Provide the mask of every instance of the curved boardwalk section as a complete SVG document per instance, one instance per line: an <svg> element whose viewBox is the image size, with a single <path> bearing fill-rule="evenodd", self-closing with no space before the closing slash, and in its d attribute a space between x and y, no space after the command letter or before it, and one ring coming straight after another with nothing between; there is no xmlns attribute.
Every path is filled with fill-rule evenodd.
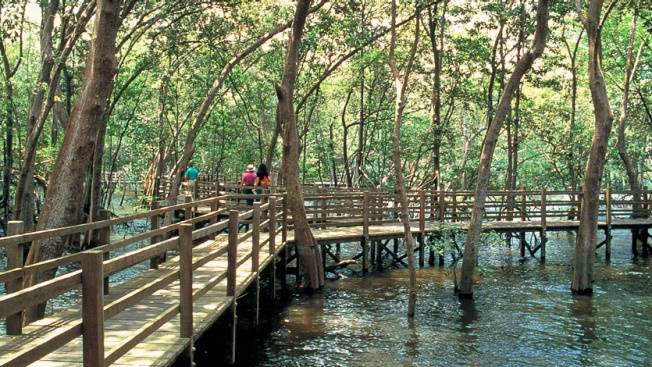
<svg viewBox="0 0 652 367"><path fill-rule="evenodd" d="M278 257L281 285L285 283L291 236L292 222L282 194L256 196L264 202L248 206L240 204L253 196L231 193L191 202L187 196L180 204L162 207L155 204L149 212L112 219L104 212L104 220L71 227L24 233L19 222L10 223L10 236L0 239L7 252L7 268L0 273L0 282L5 282L7 293L0 298L0 317L6 318L7 336L0 337L0 366L166 366L176 362L192 363L193 342L222 316L233 317L231 337L235 336L237 298L250 287L259 305L260 273L269 268L274 279ZM360 243L362 250L353 260L362 259L363 273L384 252L399 263L407 256L398 252L397 241L391 249L387 241L403 237L393 196L385 192L355 192L323 191L306 195L306 208L316 239L323 244ZM576 229L579 222L573 219L579 209L578 193L543 191L491 192L485 210L485 229L520 234L521 256L538 254L541 261L545 260L546 231ZM420 191L411 193L409 213L414 224L412 233L417 239L420 266L424 264L426 237L447 230L465 232L472 202L472 193L466 192ZM601 218L599 229L605 231L605 254L609 258L612 228L626 228L645 236L633 236L633 252L639 244L647 252L652 203L647 191L640 202L634 202L630 193L614 194L607 190L601 198ZM94 231L100 245L89 250L29 265L22 264L25 246L38 241L69 241L76 238L89 238ZM80 302L23 327L25 312L62 295L74 295ZM150 227L144 232L122 239L111 239L111 227L132 221L147 221ZM119 284L109 282L111 276L140 267L137 275ZM53 269L69 269L51 279L35 284L30 279ZM539 233L536 243L527 243L524 232ZM337 262L342 260L323 245L324 254ZM431 251L429 263L434 263L434 255Z"/></svg>

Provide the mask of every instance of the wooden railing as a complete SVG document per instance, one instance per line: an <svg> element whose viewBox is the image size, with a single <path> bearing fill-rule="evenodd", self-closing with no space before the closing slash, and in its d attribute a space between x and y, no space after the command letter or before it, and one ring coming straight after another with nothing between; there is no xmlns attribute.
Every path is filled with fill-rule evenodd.
<svg viewBox="0 0 652 367"><path fill-rule="evenodd" d="M226 296L235 296L235 277L238 268L251 259L252 272L258 272L260 247L267 245L273 254L278 244L285 245L292 220L282 195L267 193L258 194L231 194L211 197L190 202L186 196L180 204L160 207L156 202L150 211L109 220L107 210L100 221L75 226L24 233L20 222L10 222L8 228L9 236L0 239L0 246L7 250L7 267L0 274L0 281L6 284L6 294L0 297L0 317L7 317L7 334L21 335L21 321L25 310L75 289L82 289L82 318L71 324L56 337L12 361L9 365L26 365L50 353L80 335L84 335L84 361L96 365L113 362L177 314L181 315L180 337L189 338L192 333L192 302L222 281L227 280ZM398 224L398 210L393 193L378 191L364 192L356 191L346 192L323 190L305 194L306 211L313 228L362 226L364 235L368 235L370 226ZM484 208L486 221L539 221L544 228L548 220L566 220L579 217L581 192L520 190L515 192L490 191ZM112 351L103 351L103 323L144 298L177 280L181 280L179 303L154 319ZM469 192L422 191L409 192L409 214L422 235L428 222L464 222L468 220L473 206L473 193ZM108 277L148 260L151 268L158 268L167 253L175 249L179 257L179 267L162 273L157 279L105 305L102 297L110 291ZM24 246L39 241L65 241L76 236L87 236L94 231L99 231L100 245L92 249L28 265L23 264ZM652 197L649 190L643 190L637 197L630 192L613 192L607 190L600 196L600 214L609 226L613 218L651 215ZM212 260L227 254L228 270L216 275L198 290L192 291L192 271ZM200 238L214 239L222 231L228 232L228 246L219 248L200 258L192 258L192 242ZM149 230L123 239L111 241L111 227L135 221L148 221ZM24 288L25 280L64 266L78 269ZM252 240L252 250L243 258L237 258L237 245L246 240ZM175 212L184 212L184 220L175 223L170 219ZM251 226L244 234L238 230L242 222ZM261 242L261 228L267 228L269 236ZM261 200L252 206L245 205L247 199ZM130 248L145 241L146 245L136 249ZM196 229L199 221L207 225Z"/></svg>
<svg viewBox="0 0 652 367"><path fill-rule="evenodd" d="M283 205L284 199L272 197L264 204L257 203L246 212L219 208L225 197L214 198L154 209L146 213L64 228L21 233L21 223L11 222L12 235L0 239L0 245L6 248L9 260L6 271L0 272L0 281L7 285L7 294L0 298L0 317L7 317L7 334L18 335L22 333L21 320L25 310L73 290L82 288L82 314L80 319L67 325L57 336L9 361L3 361L2 366L16 366L27 365L43 357L83 334L83 365L101 366L111 364L175 316L180 313L180 338L192 338L192 302L226 279L227 283L226 295L234 297L237 269L251 258L253 272L258 272L260 247L267 245L271 254L275 252L278 234L283 234L282 242L286 238L283 219L287 217L276 207ZM180 281L179 302L153 319L111 351L104 351L104 323L127 308L169 285L176 280ZM105 244L89 250L24 266L22 262L23 245L33 242L64 238L87 233L94 230L100 230ZM110 291L108 277L148 260L152 268L158 267L165 254L173 250L177 250L179 267L163 271L157 279L123 295L105 305L102 298ZM212 260L227 254L228 266L225 272L217 274L199 289L192 290L192 272ZM110 243L110 227L141 219L151 219L151 230ZM192 246L194 239L213 238L219 233L228 229L228 245L216 249L200 258L193 258ZM40 283L23 288L23 280L66 265L80 264L81 268ZM186 214L185 220L159 227L161 216L182 209ZM238 260L237 253L238 244L252 238L252 251ZM127 250L125 246L148 240L152 243L135 250ZM208 205L211 210L206 214L193 216L200 205ZM243 233L238 232L239 222L251 223L251 229ZM269 236L261 243L260 230L265 227ZM123 249L123 254L110 258L110 253ZM208 222L206 226L195 230L197 222Z"/></svg>
<svg viewBox="0 0 652 367"><path fill-rule="evenodd" d="M366 219L370 225L380 225L398 223L399 209L394 195L386 192L358 192L356 193L328 193L305 196L306 211L313 227L360 226ZM581 204L581 192L557 191L534 191L521 190L513 192L497 191L490 191L484 206L484 221L526 221L573 220L578 218ZM474 203L472 192L428 191L408 192L410 218L418 222L432 221L449 222L465 222L469 220ZM642 217L649 217L652 209L652 196L648 190L642 191L638 199L630 192L613 192L606 190L600 197L600 216L608 220L615 218Z"/></svg>

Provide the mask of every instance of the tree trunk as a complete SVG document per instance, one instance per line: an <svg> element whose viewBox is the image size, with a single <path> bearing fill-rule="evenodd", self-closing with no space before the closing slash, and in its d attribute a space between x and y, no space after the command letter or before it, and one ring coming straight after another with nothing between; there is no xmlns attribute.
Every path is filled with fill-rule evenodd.
<svg viewBox="0 0 652 367"><path fill-rule="evenodd" d="M548 11L548 0L539 0L536 18L536 29L532 46L517 62L504 90L494 116L487 130L482 148L482 152L478 172L470 223L465 244L461 277L459 284L458 295L463 298L471 298L473 294L473 280L477 255L476 249L479 241L482 225L484 206L486 199L490 175L490 169L493 156L502 125L510 109L513 94L518 88L523 75L530 69L533 63L543 52L545 45L547 33Z"/></svg>
<svg viewBox="0 0 652 367"><path fill-rule="evenodd" d="M402 166L401 162L400 131L402 123L402 116L405 105L405 93L410 72L414 61L419 39L419 25L420 23L418 6L416 11L415 34L414 38L403 76L402 76L396 63L395 54L397 33L396 30L396 0L392 0L391 13L391 24L392 28L388 61L393 77L396 94L394 117L394 126L392 134L392 158L396 180L395 188L401 211L401 221L403 225L405 250L407 255L409 276L408 295L408 304L407 315L410 319L414 317L417 297L415 260L409 214L409 204L405 190Z"/></svg>
<svg viewBox="0 0 652 367"><path fill-rule="evenodd" d="M434 8L430 6L428 14L429 36L431 42L432 54L434 62L433 89L431 99L431 116L433 128L433 154L432 152L433 168L432 187L436 189L440 188L441 175L440 172L440 165L441 157L440 153L442 140L443 128L441 117L441 80L442 56L444 45L444 35L445 17L448 1L446 0L443 5L442 13L439 20L436 19L439 2L435 3ZM439 24L439 34L437 34L437 24Z"/></svg>
<svg viewBox="0 0 652 367"><path fill-rule="evenodd" d="M346 112L351 96L353 92L353 87L348 92L342 112L341 117L341 122L343 130L343 140L342 138L343 146L342 144L344 169L346 178L347 188L353 188L353 180L352 173L350 167L348 152L348 131L349 125L346 124Z"/></svg>
<svg viewBox="0 0 652 367"><path fill-rule="evenodd" d="M115 42L119 25L120 1L102 0L98 2L93 36L78 100L72 112L57 161L49 181L45 204L37 229L50 229L77 224L82 204L83 186L87 169L92 162L95 140L103 122L103 117L116 70L115 49ZM32 243L26 262L30 264L61 256L63 252L63 240L56 238L45 241ZM38 312L30 312L30 317L41 317L45 307L39 307ZM51 279L57 269L42 274L41 279ZM36 279L30 278L26 279L27 285L33 284Z"/></svg>
<svg viewBox="0 0 652 367"><path fill-rule="evenodd" d="M600 60L601 48L600 23L603 0L592 0L589 4L587 15L583 21L589 41L589 61L588 66L589 84L594 110L595 120L594 124L595 128L592 143L584 173L584 180L582 188L582 202L579 225L573 262L572 281L571 288L574 293L581 294L592 294L593 268L596 246L600 188L609 136L613 119L606 88L602 73ZM583 13L583 9L578 8L579 14Z"/></svg>
<svg viewBox="0 0 652 367"><path fill-rule="evenodd" d="M292 31L288 47L281 84L276 86L276 90L278 101L278 112L277 116L283 129L283 170L287 193L288 207L291 212L294 223L294 237L298 252L300 264L306 275L305 280L305 286L315 290L321 288L324 284L324 273L321 255L321 247L316 243L306 216L302 188L299 182L298 162L299 158L299 140L295 110L293 106L293 99L297 68L298 49L303 33L304 27L310 4L310 0L298 0L292 26Z"/></svg>
<svg viewBox="0 0 652 367"><path fill-rule="evenodd" d="M625 78L623 88L623 93L621 105L621 113L619 117L619 121L617 133L617 149L624 166L630 188L634 192L634 201L640 201L640 195L641 187L638 179L639 175L636 165L632 156L628 154L625 133L630 85L635 73L634 52L634 39L636 34L637 14L635 13L632 18L629 34L626 58ZM639 204L634 204L633 216L639 216L641 207Z"/></svg>
<svg viewBox="0 0 652 367"><path fill-rule="evenodd" d="M15 219L24 222L24 228L26 232L33 230L34 226L34 215L35 211L34 204L34 161L40 133L36 128L37 120L41 114L44 99L51 82L51 72L54 66L53 41L54 20L58 11L59 0L51 0L42 22L40 45L41 49L41 67L35 85L28 113L27 134L23 161L21 167L18 184L16 190L16 198Z"/></svg>
<svg viewBox="0 0 652 367"><path fill-rule="evenodd" d="M177 165L171 175L172 180L168 197L168 200L171 204L176 202L183 174L194 153L194 142L205 121L219 91L235 66L269 40L278 34L284 31L292 25L292 22L279 23L275 28L260 36L256 41L229 60L211 86L207 92L202 102L197 115L187 134L181 157L177 161ZM313 8L308 10L308 12L315 11L328 1L323 0Z"/></svg>
<svg viewBox="0 0 652 367"><path fill-rule="evenodd" d="M2 197L3 212L2 221L2 227L6 234L7 223L10 219L10 191L13 173L13 141L14 127L16 119L16 111L14 101L14 88L12 79L21 63L20 58L13 69L10 64L8 55L5 49L4 44L0 39L0 51L2 55L2 62L4 71L5 87L6 96L4 102L6 125L5 135L3 176Z"/></svg>

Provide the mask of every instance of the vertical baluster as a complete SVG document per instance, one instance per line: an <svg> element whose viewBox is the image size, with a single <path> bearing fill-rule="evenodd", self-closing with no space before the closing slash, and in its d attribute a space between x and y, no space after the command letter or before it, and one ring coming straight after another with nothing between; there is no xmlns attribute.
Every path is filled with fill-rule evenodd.
<svg viewBox="0 0 652 367"><path fill-rule="evenodd" d="M193 355L193 296L192 285L193 281L192 246L192 236L193 226L190 224L181 224L179 228L179 239L178 243L179 259L179 267L180 289L179 297L180 327L180 337L190 339L187 349L183 352L182 357L186 365L192 365Z"/></svg>
<svg viewBox="0 0 652 367"><path fill-rule="evenodd" d="M6 246L7 260L7 270L22 268L24 264L24 258L23 243L18 243ZM22 325L23 311L6 317L6 330L8 335L20 335L22 332ZM7 235L11 236L23 234L24 230L24 223L21 221L7 221ZM23 277L18 277L7 282L6 285L7 293L12 293L17 292L23 289Z"/></svg>
<svg viewBox="0 0 652 367"><path fill-rule="evenodd" d="M104 320L103 297L103 252L100 250L92 250L84 253L82 260L82 298L83 348L83 360L84 366L104 366L105 362L104 349Z"/></svg>

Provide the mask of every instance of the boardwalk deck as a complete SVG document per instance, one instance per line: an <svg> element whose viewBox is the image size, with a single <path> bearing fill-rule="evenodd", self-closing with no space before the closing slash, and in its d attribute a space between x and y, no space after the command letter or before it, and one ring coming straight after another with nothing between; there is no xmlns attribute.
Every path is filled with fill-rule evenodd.
<svg viewBox="0 0 652 367"><path fill-rule="evenodd" d="M137 304L126 309L105 322L105 348L108 355L153 319L171 307L178 307L179 281L175 281ZM178 355L188 346L189 340L179 337L179 316L178 314L111 365L118 366L167 366L174 362ZM0 366L10 365L9 361L21 354L28 353L48 339L54 337L53 330L63 331L81 325L81 313L77 305L29 325L24 330L24 334L16 337L4 336L0 338ZM203 295L194 300L193 315L195 339L202 335L233 303L234 297L226 297L226 278ZM151 282L179 269L178 257L174 257L156 269L149 270L138 277L112 288L111 293L105 297L105 305ZM79 337L30 366L46 367L82 365L82 337ZM225 273L227 268L227 255L225 254L200 267L193 272L193 291L197 291L213 278ZM237 276L236 299L258 276L252 272L251 259L246 259L238 269ZM193 259L199 259L210 252L227 246L227 236L221 235L214 240L205 242L193 248ZM260 247L260 269L267 267L274 257L269 254L268 243ZM251 239L238 244L238 261L243 260L251 251ZM267 239L266 232L261 232L261 244ZM275 251L279 252L283 248L279 246Z"/></svg>
<svg viewBox="0 0 652 367"><path fill-rule="evenodd" d="M314 229L313 233L317 241L322 244L339 243L349 241L360 241L363 236L363 225L358 226L332 227ZM483 224L483 229L501 232L538 231L542 229L542 225L541 221L503 221L501 222L488 222ZM403 236L403 227L399 224L389 224L385 225L369 226L369 239L374 240L379 239L398 238ZM652 227L652 218L644 218L640 219L613 219L611 227L615 229L640 228ZM579 221L556 221L546 221L546 227L548 231L561 231L578 229ZM425 234L434 233L441 230L441 224L430 222L425 222ZM467 222L459 222L455 223L447 223L443 225L457 228L461 231L465 231L468 227ZM421 234L418 225L412 225L412 231L414 235ZM608 225L602 220L599 224L599 228L604 229ZM293 237L290 233L288 237L288 242L293 242Z"/></svg>
<svg viewBox="0 0 652 367"><path fill-rule="evenodd" d="M280 273L285 275L288 260L286 246L292 242L292 218L282 197L260 195L265 203L244 207L239 201L253 197L229 194L190 202L186 196L180 204L160 207L155 202L150 211L127 216L74 226L28 233L23 233L19 222L10 223L10 236L0 239L0 245L7 250L8 265L0 274L0 282L5 282L7 293L0 296L0 317L7 317L7 329L20 336L0 336L0 366L93 366L107 364L122 366L168 366L181 356L187 356L193 343L219 318L226 315L238 298L283 249ZM363 273L368 267L374 250L391 252L385 246L368 242L403 237L403 228L398 222L391 194L375 192L321 193L306 198L307 213L317 241L323 244L361 241ZM528 244L520 235L521 257L525 256L526 246L532 257L538 252L541 261L545 261L546 232L574 230L579 226L579 221L563 219L577 212L576 193L550 194L543 192L496 192L486 207L484 229L500 232L540 232L540 242ZM425 235L440 231L444 226L466 231L470 204L469 193L425 192L411 193L410 214L413 221L413 234L418 238L419 264L424 262ZM606 191L599 228L605 231L605 253L608 260L610 252L610 231L614 229L631 229L635 254L637 236L647 254L652 202L647 192L639 202L626 198L635 196L622 192L612 203L611 192ZM24 246L34 241L85 235L98 230L103 245L90 250L35 264L25 265L22 260ZM74 290L84 301L79 304L23 327L17 322L19 314L30 307ZM141 263L150 262L150 269L119 285L111 285L109 294L102 297L102 278ZM23 278L62 266L82 263L82 270L58 276L52 280L23 288ZM150 230L111 242L110 236L112 226L143 220L149 221ZM160 264L159 256L176 250L180 255ZM216 237L191 248L192 239ZM173 215L184 220L171 224L162 220ZM126 247L137 243L139 249L126 251ZM394 259L401 262L401 254L394 253ZM244 225L248 228L243 233L237 229ZM92 306L81 309L81 303ZM259 267L254 266L257 255Z"/></svg>

